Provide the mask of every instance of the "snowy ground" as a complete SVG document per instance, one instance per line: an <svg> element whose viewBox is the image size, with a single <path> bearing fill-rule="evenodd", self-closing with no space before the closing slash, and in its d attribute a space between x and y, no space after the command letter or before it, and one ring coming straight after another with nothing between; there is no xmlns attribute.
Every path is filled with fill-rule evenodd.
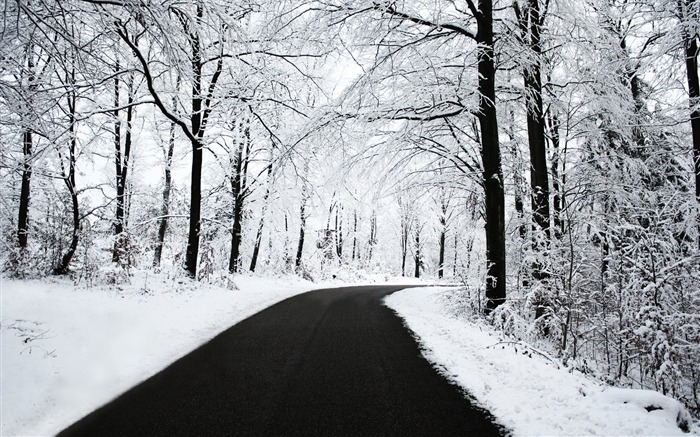
<svg viewBox="0 0 700 437"><path fill-rule="evenodd" d="M552 359L540 354L524 344L505 340L489 326L452 317L446 305L446 295L452 291L447 288L421 288L404 290L387 297L386 304L401 316L420 342L426 358L450 379L471 393L483 407L490 411L502 425L512 430L515 435L643 435L663 436L686 435L677 426L678 419L690 421L690 417L678 402L655 391L607 388L578 373L571 373ZM691 426L691 435L699 435L697 425Z"/></svg>
<svg viewBox="0 0 700 437"><path fill-rule="evenodd" d="M292 277L273 279L236 277L237 291L143 272L135 274L130 283L117 287L76 287L69 280L55 278L38 281L19 281L0 278L0 435L41 435L54 434L100 405L153 374L237 322L283 299L310 289L343 285L311 283ZM487 327L452 318L444 304L445 288L421 288L398 292L387 299L387 304L401 315L419 338L429 359L450 378L469 391L507 427L520 435L681 435L675 420L682 411L678 403L655 392L606 389L581 375L571 373L520 344L506 343ZM388 278L375 278L367 282L385 282ZM652 405L661 409L649 412L644 408Z"/></svg>
<svg viewBox="0 0 700 437"><path fill-rule="evenodd" d="M236 278L237 290L194 284L186 280L140 273L120 287L76 287L68 280L17 281L0 278L1 298L0 416L2 420L1 435L41 435L54 434L100 405L153 374L237 322L283 299L319 286L311 283L287 277L282 279Z"/></svg>

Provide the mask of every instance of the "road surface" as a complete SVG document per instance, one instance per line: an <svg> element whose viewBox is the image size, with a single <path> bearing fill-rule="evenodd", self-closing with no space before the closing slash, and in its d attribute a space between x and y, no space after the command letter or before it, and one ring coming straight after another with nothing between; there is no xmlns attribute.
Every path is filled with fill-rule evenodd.
<svg viewBox="0 0 700 437"><path fill-rule="evenodd" d="M406 286L367 286L317 290L287 299L239 323L154 376L64 430L58 436L176 436L270 436L274 435L323 436L353 435L366 436L483 436L503 434L486 411L475 408L459 389L440 376L422 356L416 343L398 317L382 303L383 297Z"/></svg>

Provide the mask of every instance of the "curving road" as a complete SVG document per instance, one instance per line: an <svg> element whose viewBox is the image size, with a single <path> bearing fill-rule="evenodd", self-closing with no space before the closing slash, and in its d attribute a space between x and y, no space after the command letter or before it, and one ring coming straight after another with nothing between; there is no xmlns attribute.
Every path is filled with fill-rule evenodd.
<svg viewBox="0 0 700 437"><path fill-rule="evenodd" d="M460 390L440 376L421 355L418 346L398 317L381 303L383 297L406 286L364 286L311 291L283 301L239 323L136 387L62 431L58 436L152 436L161 435L205 436L322 435L401 436L500 435L505 432L495 425L487 412L474 408Z"/></svg>

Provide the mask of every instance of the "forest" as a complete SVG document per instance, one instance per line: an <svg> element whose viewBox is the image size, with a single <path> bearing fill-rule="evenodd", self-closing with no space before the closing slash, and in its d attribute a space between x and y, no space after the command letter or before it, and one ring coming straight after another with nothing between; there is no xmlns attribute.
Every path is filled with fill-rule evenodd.
<svg viewBox="0 0 700 437"><path fill-rule="evenodd" d="M135 268L207 283L228 284L236 274L298 275L310 280L330 278L354 281L366 274L401 275L461 284L462 317L483 316L511 337L536 342L570 367L614 385L654 389L679 399L697 417L700 412L700 141L700 86L698 76L700 0L232 0L4 0L0 39L0 264L5 277L30 278L63 275L81 284L126 282Z"/></svg>

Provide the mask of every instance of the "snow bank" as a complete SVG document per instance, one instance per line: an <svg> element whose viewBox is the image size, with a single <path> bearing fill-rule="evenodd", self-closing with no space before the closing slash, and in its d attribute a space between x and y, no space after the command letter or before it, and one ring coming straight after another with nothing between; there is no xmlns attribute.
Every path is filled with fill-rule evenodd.
<svg viewBox="0 0 700 437"><path fill-rule="evenodd" d="M272 279L236 277L235 282L240 290L232 290L141 272L136 274L129 284L118 287L88 288L76 287L68 280L55 278L39 281L19 281L0 278L0 399L1 435L41 435L54 434L99 406L158 371L237 322L283 299L319 286L291 277Z"/></svg>
<svg viewBox="0 0 700 437"><path fill-rule="evenodd" d="M445 376L465 389L503 425L512 430L515 435L687 435L678 427L684 423L690 424L690 416L680 403L657 392L606 387L578 373L571 373L552 359L520 342L501 341L494 329L450 316L443 303L447 288L421 288L400 291L386 298L385 303L403 318L406 324L415 334L426 356ZM695 428L691 433L699 436Z"/></svg>

